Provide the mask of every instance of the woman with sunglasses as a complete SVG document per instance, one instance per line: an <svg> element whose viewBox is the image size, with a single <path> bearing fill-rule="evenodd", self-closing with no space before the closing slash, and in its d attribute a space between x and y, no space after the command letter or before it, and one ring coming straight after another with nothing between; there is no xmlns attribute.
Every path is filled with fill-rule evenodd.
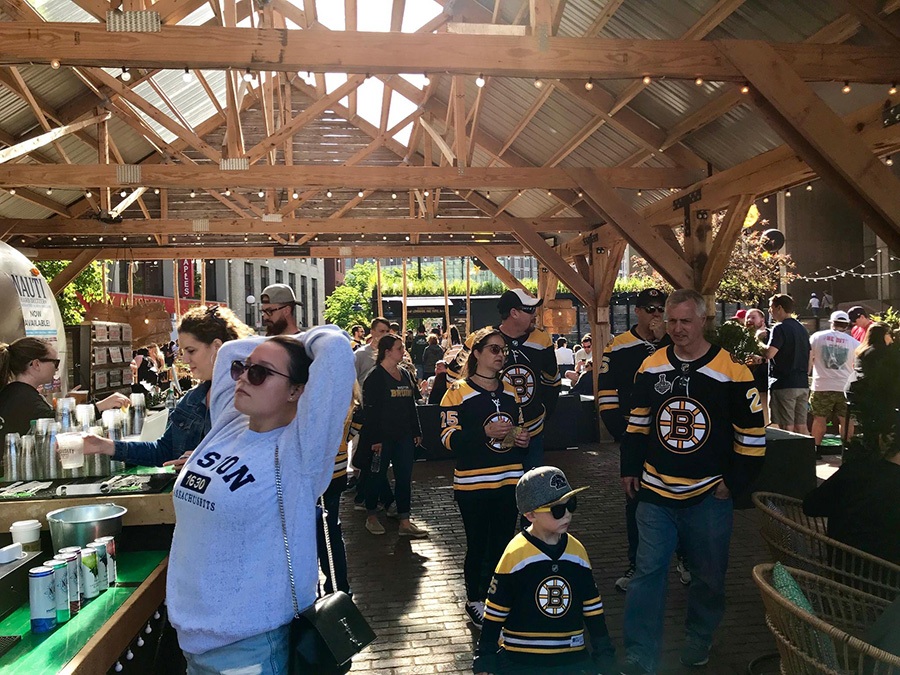
<svg viewBox="0 0 900 675"><path fill-rule="evenodd" d="M467 599L465 610L474 626L482 628L485 601L491 576L509 540L514 536L517 519L515 485L523 473L522 458L530 440L529 432L525 429L515 389L498 378L506 360L506 344L500 330L487 328L477 332L460 380L451 386L441 401L441 435L443 444L457 456L454 474L454 497L461 513L467 543L464 570Z"/></svg>
<svg viewBox="0 0 900 675"><path fill-rule="evenodd" d="M157 441L115 441L92 435L85 436L84 454L108 454L115 460L143 466L181 466L211 428L209 401L213 369L218 351L225 342L253 335L253 330L240 321L230 309L214 305L193 307L183 315L178 327L178 333L182 360L189 368L193 379L198 380L199 384L186 393L169 416L164 434Z"/></svg>
<svg viewBox="0 0 900 675"><path fill-rule="evenodd" d="M375 535L382 535L386 532L377 515L377 502L385 481L388 466L392 464L395 482L396 512L400 522L398 535L416 538L428 537L428 532L410 522L412 471L416 446L420 443L422 434L414 401L420 395L414 379L401 365L405 350L403 340L398 335L388 334L379 340L375 367L364 381L363 388L364 421L361 433L360 447L370 463L370 473L365 482L367 515L366 530Z"/></svg>
<svg viewBox="0 0 900 675"><path fill-rule="evenodd" d="M210 402L212 429L184 465L173 490L176 520L168 567L167 606L191 675L230 672L250 672L261 675L287 672L289 629L294 612L292 586L300 611L313 604L318 577L316 549L316 502L331 480L355 381L352 353L347 335L335 326L322 326L300 335L227 341L220 349L213 374ZM292 576L286 558L286 542L291 552Z"/></svg>
<svg viewBox="0 0 900 675"><path fill-rule="evenodd" d="M52 418L56 415L52 407L39 392L39 388L52 382L60 363L57 351L53 345L39 338L24 337L7 344L0 342L0 434L15 433L22 435L29 433L31 419ZM99 412L128 403L129 399L115 392L95 405Z"/></svg>

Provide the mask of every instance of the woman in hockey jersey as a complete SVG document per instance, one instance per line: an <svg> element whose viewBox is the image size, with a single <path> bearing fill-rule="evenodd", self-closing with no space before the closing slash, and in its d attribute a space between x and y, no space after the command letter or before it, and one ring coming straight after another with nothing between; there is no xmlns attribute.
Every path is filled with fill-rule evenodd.
<svg viewBox="0 0 900 675"><path fill-rule="evenodd" d="M462 516L467 543L464 571L467 599L465 611L475 626L481 628L490 574L497 564L507 543L514 536L517 518L515 487L523 472L522 458L530 440L529 432L524 427L515 390L498 378L506 357L505 340L498 329L483 329L474 336L474 342L460 380L450 387L442 401L441 423L443 444L457 455L454 475L454 495Z"/></svg>

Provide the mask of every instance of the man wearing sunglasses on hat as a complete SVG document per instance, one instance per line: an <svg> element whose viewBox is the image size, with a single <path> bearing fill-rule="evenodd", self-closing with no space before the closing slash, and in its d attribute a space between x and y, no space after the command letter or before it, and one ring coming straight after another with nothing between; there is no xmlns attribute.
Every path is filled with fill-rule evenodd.
<svg viewBox="0 0 900 675"><path fill-rule="evenodd" d="M500 379L511 384L518 394L525 425L530 434L531 442L522 463L526 471L543 463L543 430L545 423L555 408L559 395L561 382L552 337L545 331L535 327L536 313L542 302L519 288L504 292L497 303L501 321L498 327L504 339L508 351ZM459 352L455 361L448 366L451 375L458 378L472 348L474 337L473 332L467 338L465 347Z"/></svg>
<svg viewBox="0 0 900 675"><path fill-rule="evenodd" d="M285 335L296 335L302 332L296 323L295 308L299 304L291 287L285 284L272 284L264 289L260 297L262 322L266 329L266 336Z"/></svg>
<svg viewBox="0 0 900 675"><path fill-rule="evenodd" d="M636 324L627 331L616 336L605 348L598 377L598 406L601 419L616 442L620 442L625 432L630 411L630 397L635 375L644 360L658 349L672 343L665 331L664 308L667 297L665 293L653 287L642 291L638 294L635 305ZM637 524L635 520L637 500L626 495L625 509L629 567L622 576L617 579L615 586L618 591L626 592L629 581L634 575L638 538ZM687 563L679 555L679 573L681 581L686 585L690 583L690 573Z"/></svg>

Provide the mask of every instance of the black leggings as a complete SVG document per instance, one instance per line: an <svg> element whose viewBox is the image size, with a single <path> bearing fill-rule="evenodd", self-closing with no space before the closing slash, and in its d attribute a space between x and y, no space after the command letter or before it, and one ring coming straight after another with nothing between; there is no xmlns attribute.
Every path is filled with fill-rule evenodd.
<svg viewBox="0 0 900 675"><path fill-rule="evenodd" d="M467 601L484 601L492 575L508 543L516 533L517 513L514 491L506 489L495 491L501 494L485 496L467 496L457 501L465 529L467 547L464 565L464 573Z"/></svg>

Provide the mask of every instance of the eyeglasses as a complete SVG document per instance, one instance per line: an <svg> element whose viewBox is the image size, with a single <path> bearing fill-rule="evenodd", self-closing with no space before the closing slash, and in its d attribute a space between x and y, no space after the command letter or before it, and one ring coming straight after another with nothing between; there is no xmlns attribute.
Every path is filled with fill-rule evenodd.
<svg viewBox="0 0 900 675"><path fill-rule="evenodd" d="M647 306L641 308L648 313L664 313L664 306Z"/></svg>
<svg viewBox="0 0 900 675"><path fill-rule="evenodd" d="M501 354L506 355L509 351L507 347L495 344L487 344L481 349L490 351L492 354L497 355Z"/></svg>
<svg viewBox="0 0 900 675"><path fill-rule="evenodd" d="M55 368L59 369L58 368L60 364L61 360L57 358L58 359L50 359L42 358L37 360L48 363L53 363Z"/></svg>
<svg viewBox="0 0 900 675"><path fill-rule="evenodd" d="M254 386L259 386L267 379L269 375L278 375L286 378L290 380L290 376L258 364L246 364L238 360L234 360L231 365L230 374L234 381L238 381L243 373L247 372L247 379L250 384Z"/></svg>
<svg viewBox="0 0 900 675"><path fill-rule="evenodd" d="M577 507L577 497L573 496L567 502L546 507L542 507L534 510L535 513L544 513L549 512L555 520L562 519L567 511L570 513L574 513Z"/></svg>
<svg viewBox="0 0 900 675"><path fill-rule="evenodd" d="M263 308L260 310L262 315L269 317L276 312L287 307L291 306L286 304L278 307L270 308Z"/></svg>
<svg viewBox="0 0 900 675"><path fill-rule="evenodd" d="M520 311L529 314L533 314L535 313L537 308L536 306L526 307L522 306L522 307L515 308Z"/></svg>

